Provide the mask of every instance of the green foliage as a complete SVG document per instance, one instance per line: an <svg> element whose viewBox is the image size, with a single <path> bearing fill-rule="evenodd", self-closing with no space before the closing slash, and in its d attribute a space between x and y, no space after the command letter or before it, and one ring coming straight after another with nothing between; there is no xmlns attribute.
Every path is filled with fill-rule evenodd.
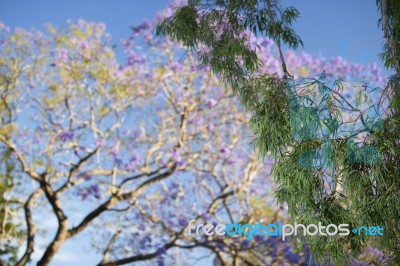
<svg viewBox="0 0 400 266"><path fill-rule="evenodd" d="M292 219L299 223L307 224L314 223L332 224L348 223L351 227L379 225L385 229L384 237L370 239L360 236L351 235L345 237L333 236L328 237L314 236L305 239L318 259L332 262L336 265L345 265L352 257L356 257L371 241L388 254L396 265L400 263L400 233L398 223L400 216L400 182L399 178L400 144L399 112L400 104L398 75L392 78L383 94L389 95L386 117L377 120L366 117L361 108L365 106L372 111L374 107L367 94L361 90L352 104L344 98L343 86L340 81L335 81L332 86L317 80L302 84L311 106L299 105L300 95L290 92L291 75L287 71L281 48L281 41L293 49L303 44L292 28L292 24L300 13L293 7L282 9L278 1L189 1L189 5L178 8L175 14L161 22L156 29L156 34L160 36L167 35L181 42L196 54L200 62L208 66L225 81L231 84L243 104L251 113L250 125L255 135L254 148L264 156L270 153L276 161L273 174L279 185L276 194L279 201L288 203ZM378 0L377 4L382 11L382 23L387 42L384 47L383 58L386 66L395 68L399 74L400 3L394 0ZM246 30L256 34L262 34L274 40L278 47L282 63L282 76L260 73L262 64L244 38ZM338 137L339 127L345 124L342 112L346 108L358 113L363 130L354 130L346 135ZM361 143L356 144L352 139L361 133L367 134ZM315 107L315 94L323 95L320 106ZM311 121L314 126L310 128L303 125ZM326 134L321 138L317 138L318 134ZM318 159L321 164L312 164Z"/></svg>
<svg viewBox="0 0 400 266"><path fill-rule="evenodd" d="M288 102L285 91L286 89L286 83L277 77L271 76L253 80L253 89L260 92L256 101L250 101L251 103L252 117L250 121L250 126L256 136L253 142L254 147L264 156L268 153L271 152L274 157L282 156L286 151L291 142L291 131L288 108L287 104ZM270 141L265 141L267 139Z"/></svg>
<svg viewBox="0 0 400 266"><path fill-rule="evenodd" d="M15 265L17 258L20 242L23 239L24 231L21 227L13 218L16 209L20 204L18 199L10 197L9 195L15 187L16 183L13 174L15 167L10 151L6 149L0 149L1 156L0 157L0 244L0 264L4 263L7 265Z"/></svg>
<svg viewBox="0 0 400 266"><path fill-rule="evenodd" d="M397 73L399 71L400 55L399 47L400 33L400 2L395 0L377 0L376 2L379 10L382 12L382 17L378 20L378 24L381 25L384 33L384 37L385 37L387 41L384 45L382 54L381 55L383 61L386 67L389 68L396 69Z"/></svg>
<svg viewBox="0 0 400 266"><path fill-rule="evenodd" d="M260 68L261 64L255 51L247 43L248 36L247 31L257 34L263 34L278 42L281 40L290 47L295 48L303 44L292 28L292 24L300 13L293 7L282 9L278 2L260 1L191 1L186 5L177 8L174 15L162 21L155 29L156 35L161 36L169 35L172 39L180 41L186 47L196 53L199 61L208 66L224 80L231 84L235 92L239 93L242 99L246 99L246 91L241 89L246 81Z"/></svg>

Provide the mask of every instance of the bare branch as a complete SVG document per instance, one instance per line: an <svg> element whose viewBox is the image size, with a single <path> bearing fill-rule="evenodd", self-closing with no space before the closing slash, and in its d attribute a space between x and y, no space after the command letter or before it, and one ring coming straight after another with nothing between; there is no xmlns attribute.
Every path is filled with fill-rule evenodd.
<svg viewBox="0 0 400 266"><path fill-rule="evenodd" d="M35 180L39 182L43 181L43 177L29 168L25 161L25 160L22 154L18 152L18 151L15 145L10 140L5 137L1 135L0 136L0 141L4 143L8 148L16 154L17 159L19 162L21 166L23 171L29 176Z"/></svg>
<svg viewBox="0 0 400 266"><path fill-rule="evenodd" d="M30 208L35 199L39 196L42 191L43 190L37 189L36 191L32 193L26 202L24 206L25 213L25 217L27 229L27 244L26 249L23 256L21 258L17 263L16 266L21 266L25 265L29 261L30 257L34 250L34 240L36 229L36 227L33 222L32 217L31 210Z"/></svg>

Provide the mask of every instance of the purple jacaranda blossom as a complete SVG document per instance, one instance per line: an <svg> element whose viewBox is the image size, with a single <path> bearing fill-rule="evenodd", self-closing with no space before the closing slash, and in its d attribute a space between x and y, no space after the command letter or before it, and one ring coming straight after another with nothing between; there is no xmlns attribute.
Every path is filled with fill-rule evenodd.
<svg viewBox="0 0 400 266"><path fill-rule="evenodd" d="M201 64L197 64L199 65L193 65L190 67L191 71L198 72L200 72L204 70L205 68L205 66Z"/></svg>
<svg viewBox="0 0 400 266"><path fill-rule="evenodd" d="M200 127L204 125L205 121L203 117L201 117L196 120L196 125Z"/></svg>
<svg viewBox="0 0 400 266"><path fill-rule="evenodd" d="M230 156L227 160L228 164L232 165L237 163L238 161L236 157L231 156L231 158Z"/></svg>
<svg viewBox="0 0 400 266"><path fill-rule="evenodd" d="M129 136L131 134L132 130L130 128L126 128L123 130L123 134L127 136Z"/></svg>
<svg viewBox="0 0 400 266"><path fill-rule="evenodd" d="M188 223L187 219L184 217L182 216L178 218L178 224L181 226L186 226Z"/></svg>
<svg viewBox="0 0 400 266"><path fill-rule="evenodd" d="M27 146L22 146L18 147L18 152L19 154L23 154L28 153L29 150Z"/></svg>
<svg viewBox="0 0 400 266"><path fill-rule="evenodd" d="M41 139L38 135L34 135L33 139L34 143L39 144L40 144L41 140Z"/></svg>
<svg viewBox="0 0 400 266"><path fill-rule="evenodd" d="M104 139L96 138L94 141L96 147L99 148L103 147L106 143Z"/></svg>
<svg viewBox="0 0 400 266"><path fill-rule="evenodd" d="M373 257L373 258L378 260L381 263L386 259L383 253L378 249L374 247L370 246L368 246L363 253L369 257Z"/></svg>
<svg viewBox="0 0 400 266"><path fill-rule="evenodd" d="M148 233L141 239L140 240L140 245L142 249L150 248L152 245L152 238L150 234Z"/></svg>
<svg viewBox="0 0 400 266"><path fill-rule="evenodd" d="M127 64L130 66L137 64L143 64L146 60L144 55L140 56L138 55L133 51L129 51L128 53L128 57Z"/></svg>
<svg viewBox="0 0 400 266"><path fill-rule="evenodd" d="M162 255L157 257L156 266L164 266L166 265L164 256Z"/></svg>
<svg viewBox="0 0 400 266"><path fill-rule="evenodd" d="M80 43L79 48L82 50L88 50L90 47L89 43L86 41L84 41Z"/></svg>
<svg viewBox="0 0 400 266"><path fill-rule="evenodd" d="M211 214L207 213L203 214L203 216L204 221L206 221L206 222L211 220L212 218L213 220L213 216Z"/></svg>
<svg viewBox="0 0 400 266"><path fill-rule="evenodd" d="M170 0L169 7L173 9L174 9L178 7L183 5L187 5L188 1L186 0L172 0L171 2Z"/></svg>
<svg viewBox="0 0 400 266"><path fill-rule="evenodd" d="M90 181L92 178L92 176L90 175L84 174L84 178L86 181Z"/></svg>
<svg viewBox="0 0 400 266"><path fill-rule="evenodd" d="M263 38L261 42L261 45L264 46L272 46L274 43L271 39L267 38Z"/></svg>
<svg viewBox="0 0 400 266"><path fill-rule="evenodd" d="M304 255L304 260L305 264L311 266L315 266L317 265L314 260L314 258L313 258L308 245L303 245Z"/></svg>
<svg viewBox="0 0 400 266"><path fill-rule="evenodd" d="M86 190L84 190L80 189L79 191L78 189L77 195L80 196L82 200L86 200L87 199L89 195Z"/></svg>
<svg viewBox="0 0 400 266"><path fill-rule="evenodd" d="M175 164L179 167L183 167L185 164L185 162L182 157L179 153L178 151L174 150L171 152L172 158Z"/></svg>
<svg viewBox="0 0 400 266"><path fill-rule="evenodd" d="M112 39L112 37L110 33L106 33L104 36L104 38L106 42L110 42Z"/></svg>
<svg viewBox="0 0 400 266"><path fill-rule="evenodd" d="M120 167L121 167L123 163L122 159L116 156L114 159L114 162L115 166Z"/></svg>
<svg viewBox="0 0 400 266"><path fill-rule="evenodd" d="M229 243L229 248L232 249L236 249L236 244L234 242L230 242L232 243Z"/></svg>
<svg viewBox="0 0 400 266"><path fill-rule="evenodd" d="M129 38L130 39L126 39L122 41L122 44L125 51L129 51L132 48L133 44L133 40Z"/></svg>
<svg viewBox="0 0 400 266"><path fill-rule="evenodd" d="M166 165L167 167L168 159L164 157L162 158L161 159L159 162L160 165L165 167Z"/></svg>
<svg viewBox="0 0 400 266"><path fill-rule="evenodd" d="M0 46L3 47L7 46L8 42L4 40L1 40L0 42Z"/></svg>
<svg viewBox="0 0 400 266"><path fill-rule="evenodd" d="M171 182L170 186L168 187L170 192L173 194L173 193L177 193L179 189L179 184L175 182Z"/></svg>
<svg viewBox="0 0 400 266"><path fill-rule="evenodd" d="M152 26L151 22L147 20L144 20L142 23L136 26L132 27L132 29L135 34L139 34L142 31L150 29Z"/></svg>
<svg viewBox="0 0 400 266"><path fill-rule="evenodd" d="M184 195L184 191L180 184L173 182L168 188L170 196L174 199L182 197Z"/></svg>
<svg viewBox="0 0 400 266"><path fill-rule="evenodd" d="M217 242L216 245L215 245L218 250L223 251L225 247L224 243L222 242ZM247 242L249 241L245 241L243 242Z"/></svg>
<svg viewBox="0 0 400 266"><path fill-rule="evenodd" d="M69 141L71 141L74 137L74 132L69 130L64 130L66 131L61 132L58 137L59 137L60 140L64 142Z"/></svg>
<svg viewBox="0 0 400 266"><path fill-rule="evenodd" d="M222 147L220 150L221 153L224 154L228 153L229 151L230 150L226 147Z"/></svg>
<svg viewBox="0 0 400 266"><path fill-rule="evenodd" d="M83 29L87 24L87 22L83 19L78 19L77 24L80 29Z"/></svg>
<svg viewBox="0 0 400 266"><path fill-rule="evenodd" d="M89 152L92 150L90 148L84 145L79 145L79 147L78 148L83 151L85 152Z"/></svg>
<svg viewBox="0 0 400 266"><path fill-rule="evenodd" d="M242 249L246 249L250 247L250 241L246 240L242 241L240 243Z"/></svg>
<svg viewBox="0 0 400 266"><path fill-rule="evenodd" d="M183 101L183 96L179 94L178 93L175 97L175 102L179 103Z"/></svg>
<svg viewBox="0 0 400 266"><path fill-rule="evenodd" d="M207 126L207 130L210 131L214 131L215 126L213 125L215 124L210 122Z"/></svg>
<svg viewBox="0 0 400 266"><path fill-rule="evenodd" d="M139 161L139 156L136 154L132 154L131 158L128 160L133 163L138 163Z"/></svg>
<svg viewBox="0 0 400 266"><path fill-rule="evenodd" d="M198 120L197 117L192 117L188 119L188 124L193 124L194 123Z"/></svg>
<svg viewBox="0 0 400 266"><path fill-rule="evenodd" d="M118 80L119 79L120 81L123 77L123 68L121 65L118 69L113 72L114 77Z"/></svg>
<svg viewBox="0 0 400 266"><path fill-rule="evenodd" d="M151 29L152 27L152 23L148 20L143 20L145 21L141 24L143 29L146 30Z"/></svg>
<svg viewBox="0 0 400 266"><path fill-rule="evenodd" d="M266 241L266 237L265 236L257 235L255 236L254 237L254 241L260 243L265 242Z"/></svg>
<svg viewBox="0 0 400 266"><path fill-rule="evenodd" d="M252 187L248 190L250 195L256 194L258 192L257 188L253 187Z"/></svg>
<svg viewBox="0 0 400 266"><path fill-rule="evenodd" d="M132 133L130 139L131 137L131 141L135 141L142 140L146 137L146 131L144 127L143 126L133 132Z"/></svg>
<svg viewBox="0 0 400 266"><path fill-rule="evenodd" d="M55 52L55 59L54 57L55 62L53 62L57 65L61 65L59 64L66 63L68 60L68 50L64 48L57 48Z"/></svg>
<svg viewBox="0 0 400 266"><path fill-rule="evenodd" d="M156 21L159 22L165 18L169 17L171 16L173 12L171 8L169 7L168 7L164 9L156 15Z"/></svg>
<svg viewBox="0 0 400 266"><path fill-rule="evenodd" d="M206 46L201 46L198 50L198 55L199 57L203 57L207 55L209 52L209 48Z"/></svg>
<svg viewBox="0 0 400 266"><path fill-rule="evenodd" d="M90 181L92 178L92 176L90 175L85 174L87 173L81 173L79 176L79 178L82 178L83 177L85 181Z"/></svg>
<svg viewBox="0 0 400 266"><path fill-rule="evenodd" d="M175 72L176 72L182 69L182 65L177 61L173 61L170 65L171 70Z"/></svg>
<svg viewBox="0 0 400 266"><path fill-rule="evenodd" d="M276 246L277 244L277 239L278 241L277 237L276 237L271 236L267 238L266 242L268 246L273 247L271 246Z"/></svg>
<svg viewBox="0 0 400 266"><path fill-rule="evenodd" d="M207 106L210 108L212 108L216 106L217 105L217 101L215 99L211 98L207 100Z"/></svg>
<svg viewBox="0 0 400 266"><path fill-rule="evenodd" d="M118 145L114 145L110 152L110 154L114 157L116 157L117 156L119 152L119 148Z"/></svg>
<svg viewBox="0 0 400 266"><path fill-rule="evenodd" d="M272 260L275 260L278 256L278 250L277 246L270 246L270 248L268 250L268 254Z"/></svg>
<svg viewBox="0 0 400 266"><path fill-rule="evenodd" d="M91 184L88 188L84 189L82 189L78 190L78 195L84 200L91 196L95 197L97 199L101 199L101 192L99 186L95 184Z"/></svg>
<svg viewBox="0 0 400 266"><path fill-rule="evenodd" d="M151 32L147 32L143 35L143 39L147 42L150 42L153 38L153 36Z"/></svg>
<svg viewBox="0 0 400 266"><path fill-rule="evenodd" d="M165 254L167 250L165 247L161 247L160 250L159 248L157 253L160 254Z"/></svg>
<svg viewBox="0 0 400 266"><path fill-rule="evenodd" d="M138 230L143 232L144 231L146 230L147 226L146 224L143 223L139 224L138 229Z"/></svg>
<svg viewBox="0 0 400 266"><path fill-rule="evenodd" d="M101 22L99 24L98 22L98 27L101 31L105 31L106 30L106 26L105 23Z"/></svg>
<svg viewBox="0 0 400 266"><path fill-rule="evenodd" d="M28 130L24 130L21 132L21 136L24 137L30 136L28 135L30 134Z"/></svg>
<svg viewBox="0 0 400 266"><path fill-rule="evenodd" d="M168 219L167 222L166 222L169 227L173 227L175 224L173 220L172 219Z"/></svg>
<svg viewBox="0 0 400 266"><path fill-rule="evenodd" d="M137 168L136 163L135 163L131 161L129 161L129 162L125 164L125 169L133 173L137 172Z"/></svg>
<svg viewBox="0 0 400 266"><path fill-rule="evenodd" d="M284 257L290 262L294 264L296 264L300 263L301 259L301 257L299 255L292 251L291 247L287 245L282 250Z"/></svg>
<svg viewBox="0 0 400 266"><path fill-rule="evenodd" d="M101 198L101 194L100 189L98 185L93 184L93 185L90 186L88 190L89 194L93 195L96 199L100 199Z"/></svg>

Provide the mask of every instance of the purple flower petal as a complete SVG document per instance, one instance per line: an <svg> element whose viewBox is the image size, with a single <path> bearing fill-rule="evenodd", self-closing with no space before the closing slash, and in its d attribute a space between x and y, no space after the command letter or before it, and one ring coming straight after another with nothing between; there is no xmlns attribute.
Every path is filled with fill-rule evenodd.
<svg viewBox="0 0 400 266"><path fill-rule="evenodd" d="M209 100L208 98L207 105L210 109L211 108L215 107L217 105L217 101L215 99L211 98Z"/></svg>

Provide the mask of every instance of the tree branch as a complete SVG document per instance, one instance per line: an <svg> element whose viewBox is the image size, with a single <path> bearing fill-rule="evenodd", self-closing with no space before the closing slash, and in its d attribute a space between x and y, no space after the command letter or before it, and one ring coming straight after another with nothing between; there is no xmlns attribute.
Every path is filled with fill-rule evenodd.
<svg viewBox="0 0 400 266"><path fill-rule="evenodd" d="M112 206L123 200L136 199L139 194L145 189L149 186L157 182L166 178L171 175L174 171L177 165L174 165L171 169L166 172L144 182L140 185L133 191L127 192L121 195L116 194L111 196L108 200L99 206L91 212L76 226L68 230L67 238L71 238L82 231L97 217Z"/></svg>
<svg viewBox="0 0 400 266"><path fill-rule="evenodd" d="M34 240L36 229L36 227L33 222L32 218L32 214L30 208L35 199L39 196L42 191L42 190L38 189L32 193L26 202L24 206L25 213L25 217L27 229L27 241L26 249L23 256L21 258L17 263L16 266L21 266L25 265L29 261L30 257L34 250Z"/></svg>
<svg viewBox="0 0 400 266"><path fill-rule="evenodd" d="M26 163L23 157L17 150L16 146L10 140L5 137L1 135L0 136L0 141L4 143L8 148L16 154L17 159L21 165L23 172L24 172L29 176L35 180L39 182L43 181L42 180L42 176L35 172L30 169L29 168Z"/></svg>
<svg viewBox="0 0 400 266"><path fill-rule="evenodd" d="M48 265L53 257L59 249L62 243L66 240L67 236L68 221L62 209L59 199L52 189L50 185L44 180L40 182L41 188L45 193L46 197L48 201L52 207L53 211L57 218L58 222L58 228L55 236L53 240L50 244L46 249L41 259L37 264L39 266Z"/></svg>

